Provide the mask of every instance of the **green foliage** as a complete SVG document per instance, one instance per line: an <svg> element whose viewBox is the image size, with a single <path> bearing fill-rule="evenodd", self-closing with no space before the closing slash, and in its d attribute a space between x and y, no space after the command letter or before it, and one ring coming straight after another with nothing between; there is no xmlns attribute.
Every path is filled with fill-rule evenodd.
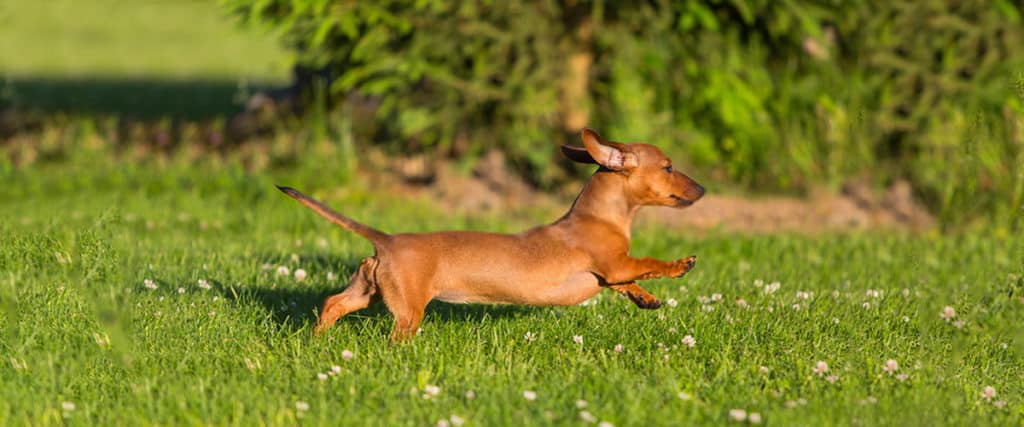
<svg viewBox="0 0 1024 427"><path fill-rule="evenodd" d="M1021 106L1024 98L1013 85L1024 64L1021 6L1013 2L927 0L916 2L770 1L766 0L615 2L494 2L274 0L222 0L223 5L250 20L278 28L305 63L328 69L337 76L332 89L338 94L368 96L379 101L377 134L364 136L402 150L431 150L443 155L466 156L497 146L542 185L559 176L550 171L556 143L570 142L579 126L589 124L613 138L653 142L687 159L698 175L712 175L759 189L801 191L823 182L834 187L850 179L869 179L879 185L898 179L911 179L920 194L950 222L970 218L966 208L1013 222L1022 199L1020 170L1024 154Z"/></svg>

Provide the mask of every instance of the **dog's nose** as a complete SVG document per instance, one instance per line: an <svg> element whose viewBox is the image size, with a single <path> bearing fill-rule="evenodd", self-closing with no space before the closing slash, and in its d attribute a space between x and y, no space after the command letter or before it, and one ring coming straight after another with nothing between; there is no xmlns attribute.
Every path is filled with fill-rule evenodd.
<svg viewBox="0 0 1024 427"><path fill-rule="evenodd" d="M700 199L705 194L705 190L703 186L700 185L695 183L695 188L697 192L697 194L696 199Z"/></svg>

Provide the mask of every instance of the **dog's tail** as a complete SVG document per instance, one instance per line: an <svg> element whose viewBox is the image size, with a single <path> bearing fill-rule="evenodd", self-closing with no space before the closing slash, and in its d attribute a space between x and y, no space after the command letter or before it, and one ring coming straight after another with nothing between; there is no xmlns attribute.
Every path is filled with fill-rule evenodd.
<svg viewBox="0 0 1024 427"><path fill-rule="evenodd" d="M377 247L389 241L392 236L346 217L326 206L314 199L292 188L277 185L277 188L283 192L332 222L346 229L356 233L367 239L376 247Z"/></svg>

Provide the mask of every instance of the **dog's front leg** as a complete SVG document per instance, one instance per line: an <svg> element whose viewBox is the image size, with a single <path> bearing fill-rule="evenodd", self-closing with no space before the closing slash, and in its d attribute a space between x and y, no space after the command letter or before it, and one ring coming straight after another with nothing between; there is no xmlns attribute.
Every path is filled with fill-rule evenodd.
<svg viewBox="0 0 1024 427"><path fill-rule="evenodd" d="M607 261L600 268L599 273L607 284L612 285L625 284L639 280L644 280L665 277L681 277L695 266L696 256L692 256L674 261L663 261L651 258L634 258L626 256Z"/></svg>
<svg viewBox="0 0 1024 427"><path fill-rule="evenodd" d="M627 297L641 309L656 309L661 307L662 303L658 298L641 287L635 282L629 282L629 283L607 286L611 289L618 293Z"/></svg>

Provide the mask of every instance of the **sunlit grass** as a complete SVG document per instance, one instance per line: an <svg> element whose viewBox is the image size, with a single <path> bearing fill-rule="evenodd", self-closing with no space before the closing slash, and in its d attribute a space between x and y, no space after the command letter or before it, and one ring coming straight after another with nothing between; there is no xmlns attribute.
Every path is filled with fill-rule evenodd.
<svg viewBox="0 0 1024 427"><path fill-rule="evenodd" d="M133 165L78 159L56 167L6 172L0 208L0 425L236 424L379 425L571 425L606 422L616 425L715 425L759 422L766 425L1018 425L1022 422L1024 291L1021 241L977 235L734 236L637 227L633 254L666 258L699 254L697 268L683 279L646 281L645 287L669 303L658 311L641 310L609 292L579 307L547 308L434 305L429 309L422 333L406 346L387 345L392 320L381 307L347 317L321 339L310 337L316 308L324 295L338 291L369 246L296 205L273 189L272 182L297 183L347 213L390 232L461 228L515 231L532 221L510 215L467 220L354 186L328 191L330 178L321 178L319 187L291 170L253 176L226 166L169 163Z"/></svg>

